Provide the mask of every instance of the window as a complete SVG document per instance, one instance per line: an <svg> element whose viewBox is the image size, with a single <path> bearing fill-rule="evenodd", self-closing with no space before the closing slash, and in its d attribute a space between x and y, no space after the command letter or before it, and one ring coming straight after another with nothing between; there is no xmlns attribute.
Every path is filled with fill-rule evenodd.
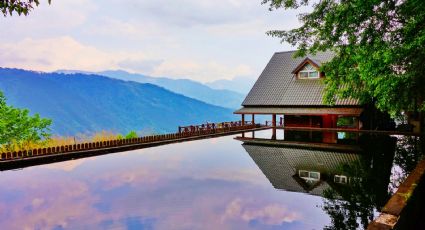
<svg viewBox="0 0 425 230"><path fill-rule="evenodd" d="M300 170L299 173L300 178L301 177L308 178L309 176L309 172L307 171Z"/></svg>
<svg viewBox="0 0 425 230"><path fill-rule="evenodd" d="M303 170L299 170L299 177L300 177L307 180L313 180L315 181L320 180L320 173L318 172L309 171Z"/></svg>
<svg viewBox="0 0 425 230"><path fill-rule="evenodd" d="M316 68L312 65L308 63L299 71L298 76L299 78L308 79L315 79L320 77L320 75Z"/></svg>
<svg viewBox="0 0 425 230"><path fill-rule="evenodd" d="M335 183L346 184L347 182L347 177L342 175L335 175L334 177L334 181Z"/></svg>

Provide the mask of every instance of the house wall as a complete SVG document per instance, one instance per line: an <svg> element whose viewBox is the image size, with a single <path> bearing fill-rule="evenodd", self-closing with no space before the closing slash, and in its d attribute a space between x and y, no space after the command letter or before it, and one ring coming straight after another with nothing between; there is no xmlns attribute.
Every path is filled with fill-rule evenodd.
<svg viewBox="0 0 425 230"><path fill-rule="evenodd" d="M284 127L302 127L325 128L337 128L338 115L333 115L325 114L327 115L315 116L309 116L305 115L301 116L287 115L284 118ZM337 143L337 132L324 132L320 135L322 135L322 143ZM307 135L311 140L313 137L313 133L305 133L307 139Z"/></svg>
<svg viewBox="0 0 425 230"><path fill-rule="evenodd" d="M284 126L287 127L304 127L325 128L336 128L337 126L338 115L329 115L313 116L303 115L299 116L291 115L285 115L284 120Z"/></svg>
<svg viewBox="0 0 425 230"><path fill-rule="evenodd" d="M289 127L314 127L318 128L322 127L323 121L322 117L320 116L308 116L304 115L300 116L290 115L285 115L284 118L284 126Z"/></svg>

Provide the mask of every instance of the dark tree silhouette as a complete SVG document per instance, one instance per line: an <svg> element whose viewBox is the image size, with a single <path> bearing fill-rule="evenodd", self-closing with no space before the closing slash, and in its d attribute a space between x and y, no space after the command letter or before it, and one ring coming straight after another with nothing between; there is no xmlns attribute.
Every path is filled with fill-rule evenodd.
<svg viewBox="0 0 425 230"><path fill-rule="evenodd" d="M15 11L18 15L28 15L31 10L36 6L40 5L40 0L0 0L0 9L4 16L11 15L11 17ZM48 0L49 5L51 2L51 0Z"/></svg>

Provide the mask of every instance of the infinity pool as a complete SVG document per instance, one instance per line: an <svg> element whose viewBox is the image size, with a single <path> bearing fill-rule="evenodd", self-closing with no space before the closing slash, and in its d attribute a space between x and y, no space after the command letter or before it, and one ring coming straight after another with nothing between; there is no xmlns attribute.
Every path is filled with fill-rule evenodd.
<svg viewBox="0 0 425 230"><path fill-rule="evenodd" d="M279 144L250 142L251 133L247 133L244 141L234 139L240 135L222 137L168 145L38 166L11 171L0 172L0 229L319 229L342 226L362 228L374 216L421 157L416 145L417 139L406 137L356 137L348 144L340 140L328 146L308 147L292 146ZM256 139L269 138L272 132L268 130L255 133ZM312 144L320 142L318 136L310 134ZM282 142L284 131L278 131L277 142ZM343 145L345 150L334 150L337 145ZM302 135L292 135L293 139L305 137Z"/></svg>

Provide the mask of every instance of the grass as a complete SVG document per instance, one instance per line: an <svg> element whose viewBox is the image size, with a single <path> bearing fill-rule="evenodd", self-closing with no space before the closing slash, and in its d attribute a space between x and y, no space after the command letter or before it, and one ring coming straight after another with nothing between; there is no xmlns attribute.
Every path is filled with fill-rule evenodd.
<svg viewBox="0 0 425 230"><path fill-rule="evenodd" d="M34 149L41 148L69 145L84 143L106 141L111 140L135 138L139 136L137 134L134 130L130 132L124 136L120 134L109 131L101 131L90 135L84 134L78 134L75 136L53 136L46 140L36 142L26 141L18 143L13 141L11 144L4 145L0 145L0 153Z"/></svg>

